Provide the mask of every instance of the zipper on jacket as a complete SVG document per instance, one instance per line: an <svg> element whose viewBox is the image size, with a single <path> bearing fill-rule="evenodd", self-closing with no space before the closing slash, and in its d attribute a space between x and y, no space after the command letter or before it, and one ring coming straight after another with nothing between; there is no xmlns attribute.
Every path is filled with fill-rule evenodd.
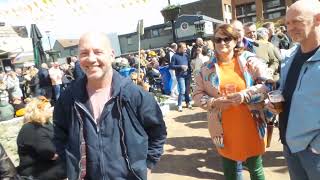
<svg viewBox="0 0 320 180"><path fill-rule="evenodd" d="M307 71L308 69L308 65L304 70L303 74L302 74L300 79L299 82L298 90L300 90L302 79L303 77Z"/></svg>
<svg viewBox="0 0 320 180"><path fill-rule="evenodd" d="M100 160L101 167L100 168L100 169L102 176L105 168L104 167L103 154L102 149L101 151L102 147L102 140L100 135L101 123L102 120L100 119L101 117L101 115L98 122L96 123L96 122L89 111L88 112L87 108L83 107L83 105L78 103L76 103L82 110L86 112L86 113L94 123L95 124L96 124L96 129L98 137L99 144ZM115 99L115 97L111 97L105 104L105 107L109 102L110 104L111 100Z"/></svg>
<svg viewBox="0 0 320 180"><path fill-rule="evenodd" d="M118 97L117 102L117 106L119 113L120 117L118 123L121 135L121 141L120 141L122 145L124 152L125 159L128 167L129 169L134 175L136 177L140 180L142 180L135 172L132 168L131 165L128 155L127 151L127 147L125 143L124 132L123 128L122 127L122 113L121 108L120 97Z"/></svg>
<svg viewBox="0 0 320 180"><path fill-rule="evenodd" d="M78 165L80 172L78 174L78 180L82 179L81 178L81 169L82 171L81 163L82 153L81 144L82 138L80 135L79 137L79 143L80 141L79 149L80 155L80 159L78 163ZM80 132L82 135L83 136L83 124L82 118L79 112L76 108L75 106L75 109L79 120L80 126L80 131L82 131L82 132Z"/></svg>

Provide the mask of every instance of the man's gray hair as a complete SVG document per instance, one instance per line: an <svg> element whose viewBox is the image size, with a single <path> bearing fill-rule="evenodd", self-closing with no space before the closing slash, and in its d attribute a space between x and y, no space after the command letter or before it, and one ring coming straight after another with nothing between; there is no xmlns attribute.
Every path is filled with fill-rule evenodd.
<svg viewBox="0 0 320 180"><path fill-rule="evenodd" d="M269 34L268 36L269 32L268 29L263 27L261 27L257 29L257 38L258 40L262 39L267 40L269 38Z"/></svg>

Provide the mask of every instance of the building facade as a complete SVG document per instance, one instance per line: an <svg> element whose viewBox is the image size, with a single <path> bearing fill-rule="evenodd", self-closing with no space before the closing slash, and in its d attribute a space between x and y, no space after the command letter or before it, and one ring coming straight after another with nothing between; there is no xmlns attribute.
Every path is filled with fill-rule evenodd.
<svg viewBox="0 0 320 180"><path fill-rule="evenodd" d="M200 37L207 39L213 35L214 27L218 24L224 23L223 21L211 18L207 16L201 15L180 15L175 22L174 29L176 33L176 38L177 42L191 42ZM141 37L141 49L154 49L169 46L173 41L172 28L171 23L166 23L164 24L160 24L144 28L144 33ZM118 35L121 49L121 54L124 54L132 52L136 52L138 49L138 32Z"/></svg>
<svg viewBox="0 0 320 180"><path fill-rule="evenodd" d="M288 6L289 6L297 0L232 0L232 15L233 19L237 19L243 22L243 23L248 22L255 22L265 20L276 20L281 18L285 16L286 10Z"/></svg>
<svg viewBox="0 0 320 180"><path fill-rule="evenodd" d="M181 13L179 14L187 14L194 15L199 14L203 15L219 20L229 23L232 19L231 6L231 0L201 0L186 4L185 4L181 6Z"/></svg>

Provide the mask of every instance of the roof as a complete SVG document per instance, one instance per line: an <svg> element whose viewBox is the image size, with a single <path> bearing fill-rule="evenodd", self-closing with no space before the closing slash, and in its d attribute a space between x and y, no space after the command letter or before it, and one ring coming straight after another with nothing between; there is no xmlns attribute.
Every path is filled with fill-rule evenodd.
<svg viewBox="0 0 320 180"><path fill-rule="evenodd" d="M58 39L57 42L63 46L65 48L69 47L76 46L79 44L79 39Z"/></svg>

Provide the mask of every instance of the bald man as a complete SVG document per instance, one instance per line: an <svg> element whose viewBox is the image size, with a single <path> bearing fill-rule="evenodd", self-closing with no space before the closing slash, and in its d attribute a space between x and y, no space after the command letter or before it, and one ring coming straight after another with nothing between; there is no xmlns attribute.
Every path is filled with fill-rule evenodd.
<svg viewBox="0 0 320 180"><path fill-rule="evenodd" d="M53 118L55 135L54 140L56 144L58 154L66 161L68 179L74 180L77 179L108 179L135 180L137 179L146 180L148 170L152 169L159 160L163 152L163 147L166 137L166 128L161 111L153 96L143 90L137 86L129 79L125 79L112 69L112 63L115 57L110 41L105 34L98 32L89 32L81 36L79 43L79 63L85 74L85 75L76 81L62 93L55 106Z"/></svg>
<svg viewBox="0 0 320 180"><path fill-rule="evenodd" d="M254 48L254 46L258 46L258 44L254 42L255 41L249 39L245 37L245 30L243 24L243 23L238 20L233 20L231 23L231 24L235 30L239 32L240 36L239 42L238 42L237 46L244 47L244 49L253 53L255 53Z"/></svg>
<svg viewBox="0 0 320 180"><path fill-rule="evenodd" d="M283 105L283 110L280 114L279 124L280 132L280 139L284 146L284 155L287 161L291 180L320 180L320 88L320 48L320 2L317 0L300 0L291 5L287 12L285 21L289 34L294 41L300 44L290 49L285 58L281 66L280 88L284 97L285 101Z"/></svg>

